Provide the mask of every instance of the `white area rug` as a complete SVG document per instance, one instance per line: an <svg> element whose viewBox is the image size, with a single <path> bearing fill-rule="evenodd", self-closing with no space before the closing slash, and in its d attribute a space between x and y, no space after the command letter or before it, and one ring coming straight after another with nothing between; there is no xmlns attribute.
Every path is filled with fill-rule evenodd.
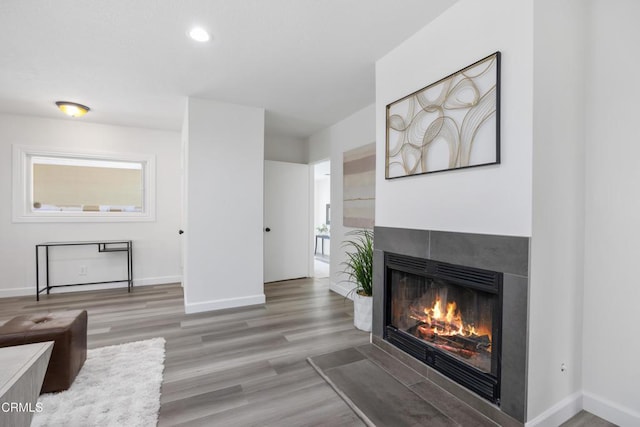
<svg viewBox="0 0 640 427"><path fill-rule="evenodd" d="M41 395L38 401L42 403L43 412L34 414L31 426L63 426L77 427L101 426L128 427L137 426L144 427L157 425L160 402L160 389L163 377L165 350L165 338L153 338L153 339L88 350L86 361L71 387L67 391Z"/></svg>

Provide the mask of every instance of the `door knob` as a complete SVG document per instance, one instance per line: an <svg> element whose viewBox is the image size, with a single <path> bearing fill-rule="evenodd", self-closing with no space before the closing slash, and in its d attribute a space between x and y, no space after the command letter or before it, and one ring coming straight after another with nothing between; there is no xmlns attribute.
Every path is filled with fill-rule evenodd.
<svg viewBox="0 0 640 427"><path fill-rule="evenodd" d="M265 227L265 232L270 232L271 230L268 226L266 229Z"/></svg>
<svg viewBox="0 0 640 427"><path fill-rule="evenodd" d="M178 234L182 235L183 233L184 235L184 231L180 229L178 232Z"/></svg>

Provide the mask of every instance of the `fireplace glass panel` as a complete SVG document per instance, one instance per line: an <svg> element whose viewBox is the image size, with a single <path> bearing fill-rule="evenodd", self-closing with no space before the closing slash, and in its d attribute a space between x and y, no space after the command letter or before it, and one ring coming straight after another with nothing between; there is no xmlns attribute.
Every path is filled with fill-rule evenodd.
<svg viewBox="0 0 640 427"><path fill-rule="evenodd" d="M498 301L497 295L458 285L451 281L431 278L391 269L391 296L390 319L392 326L413 336L428 345L443 351L461 361L487 373L495 373L492 364L492 336L495 326L492 321Z"/></svg>

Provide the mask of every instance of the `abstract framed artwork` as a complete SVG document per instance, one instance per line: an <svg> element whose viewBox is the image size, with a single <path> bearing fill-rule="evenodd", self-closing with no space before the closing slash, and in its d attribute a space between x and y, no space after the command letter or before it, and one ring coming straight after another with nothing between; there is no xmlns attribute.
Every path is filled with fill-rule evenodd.
<svg viewBox="0 0 640 427"><path fill-rule="evenodd" d="M386 142L385 177L389 179L500 163L500 52L496 52L446 77L388 105L386 109Z"/></svg>

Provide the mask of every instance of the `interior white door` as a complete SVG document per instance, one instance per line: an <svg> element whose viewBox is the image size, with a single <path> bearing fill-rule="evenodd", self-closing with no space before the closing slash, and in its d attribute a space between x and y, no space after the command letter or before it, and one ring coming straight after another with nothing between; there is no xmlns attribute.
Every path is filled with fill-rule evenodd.
<svg viewBox="0 0 640 427"><path fill-rule="evenodd" d="M309 165L274 161L265 161L264 198L264 282L271 282L309 276L310 226L310 204Z"/></svg>

